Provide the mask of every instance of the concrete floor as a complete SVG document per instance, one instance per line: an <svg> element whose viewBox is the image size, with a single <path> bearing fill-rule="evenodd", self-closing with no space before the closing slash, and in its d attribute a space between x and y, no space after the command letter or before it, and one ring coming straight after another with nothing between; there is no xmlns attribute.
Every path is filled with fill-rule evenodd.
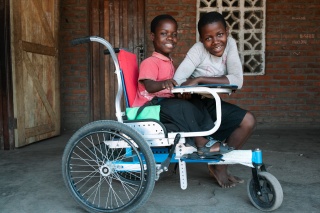
<svg viewBox="0 0 320 213"><path fill-rule="evenodd" d="M71 134L70 133L11 151L0 151L0 213L64 213L85 212L76 203L68 193L64 185L61 173L61 160L63 149ZM283 213L292 212L320 212L320 129L307 130L295 129L275 129L271 130L257 130L243 149L262 148L264 161L268 166L268 171L280 180L284 193L283 205L276 212ZM170 172L163 173L160 179L156 184L153 192L147 203L136 212L142 213L169 212L228 212L261 212L251 204L246 191L246 182L230 189L221 189L208 174L205 164L188 164L188 189L180 190L179 175ZM249 167L238 165L232 165L230 169L232 173L246 180L250 179L251 171Z"/></svg>

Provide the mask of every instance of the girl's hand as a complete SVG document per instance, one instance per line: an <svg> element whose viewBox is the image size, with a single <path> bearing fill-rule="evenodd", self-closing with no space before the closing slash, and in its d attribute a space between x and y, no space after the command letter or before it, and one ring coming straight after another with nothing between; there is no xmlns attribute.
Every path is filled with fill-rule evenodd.
<svg viewBox="0 0 320 213"><path fill-rule="evenodd" d="M155 93L166 89L171 90L176 86L178 85L176 81L172 79L170 79L162 81L155 81L148 79L144 79L146 80L141 80L141 83L143 83L148 93Z"/></svg>
<svg viewBox="0 0 320 213"><path fill-rule="evenodd" d="M162 81L162 89L166 89L171 90L176 86L178 85L176 81L173 79L167 79L169 80Z"/></svg>

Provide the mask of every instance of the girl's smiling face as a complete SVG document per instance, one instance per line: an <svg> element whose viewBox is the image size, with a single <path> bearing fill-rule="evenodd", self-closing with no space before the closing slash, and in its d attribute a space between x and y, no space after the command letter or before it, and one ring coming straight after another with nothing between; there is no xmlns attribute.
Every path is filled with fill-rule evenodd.
<svg viewBox="0 0 320 213"><path fill-rule="evenodd" d="M167 19L160 21L158 25L155 30L155 33L151 33L151 37L156 52L160 53L165 56L169 57L169 55L173 50L175 47L177 43L177 26L175 22L171 20Z"/></svg>
<svg viewBox="0 0 320 213"><path fill-rule="evenodd" d="M207 24L201 28L200 33L200 40L203 44L206 50L210 52L210 54L215 55L213 56L221 57L223 54L227 44L227 38L229 34L228 32L228 28L225 28L223 24L219 21L220 22L215 22Z"/></svg>

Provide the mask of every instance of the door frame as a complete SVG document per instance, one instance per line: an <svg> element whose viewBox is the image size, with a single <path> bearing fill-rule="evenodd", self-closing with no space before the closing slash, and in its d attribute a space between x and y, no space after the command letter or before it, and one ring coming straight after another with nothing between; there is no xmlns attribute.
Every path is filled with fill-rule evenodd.
<svg viewBox="0 0 320 213"><path fill-rule="evenodd" d="M4 0L0 2L0 62L1 60L0 67L0 148L5 150L14 149L14 130L15 126L13 110L13 92L12 77L11 54L11 50L10 43L11 45L10 37L11 33L10 20L10 0Z"/></svg>

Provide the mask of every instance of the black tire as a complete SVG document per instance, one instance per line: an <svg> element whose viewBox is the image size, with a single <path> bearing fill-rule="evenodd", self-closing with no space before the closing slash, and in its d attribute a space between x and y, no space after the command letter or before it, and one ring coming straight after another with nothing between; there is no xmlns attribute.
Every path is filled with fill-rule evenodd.
<svg viewBox="0 0 320 213"><path fill-rule="evenodd" d="M90 212L132 212L144 204L150 196L153 190L155 182L156 166L153 154L150 148L141 135L128 126L122 123L114 121L103 120L90 123L78 130L69 140L65 148L62 159L62 172L64 181L68 190L76 201L85 209ZM120 141L124 142L128 148L110 148L110 141L115 144ZM134 184L122 177L129 174L134 175ZM131 167L125 170L118 169L122 166L128 164L136 167L131 171Z"/></svg>
<svg viewBox="0 0 320 213"><path fill-rule="evenodd" d="M254 183L254 179L249 180L247 186L247 190L250 200L255 207L263 211L271 211L275 210L280 207L283 201L283 191L281 186L278 180L271 174L267 172L259 172L258 174L261 190Z"/></svg>

